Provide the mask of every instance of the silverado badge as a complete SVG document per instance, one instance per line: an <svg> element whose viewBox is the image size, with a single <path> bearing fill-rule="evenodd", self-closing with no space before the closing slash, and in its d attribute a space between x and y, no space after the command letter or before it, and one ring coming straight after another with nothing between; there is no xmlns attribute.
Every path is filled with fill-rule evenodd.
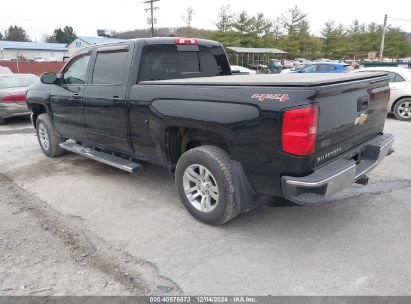
<svg viewBox="0 0 411 304"><path fill-rule="evenodd" d="M355 125L363 125L367 119L368 118L368 114L363 113L358 117L357 117L355 121Z"/></svg>

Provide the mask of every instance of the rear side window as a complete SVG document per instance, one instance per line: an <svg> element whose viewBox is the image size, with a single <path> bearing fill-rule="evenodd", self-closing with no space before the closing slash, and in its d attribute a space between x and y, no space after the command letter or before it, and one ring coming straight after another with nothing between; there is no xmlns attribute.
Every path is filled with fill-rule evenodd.
<svg viewBox="0 0 411 304"><path fill-rule="evenodd" d="M224 75L229 75L231 71L223 49L220 47L209 47L199 46L198 51L179 51L176 45L154 45L144 47L141 62L139 81L152 80L160 80L184 78L197 77L206 77Z"/></svg>
<svg viewBox="0 0 411 304"><path fill-rule="evenodd" d="M123 82L123 78L127 60L128 50L121 50L119 51L112 51L98 52L97 55L93 72L92 81L93 84L119 84Z"/></svg>
<svg viewBox="0 0 411 304"><path fill-rule="evenodd" d="M332 65L327 65L321 64L323 65L319 65L317 69L317 71L332 71L336 70L336 67Z"/></svg>
<svg viewBox="0 0 411 304"><path fill-rule="evenodd" d="M402 82L406 80L401 76L399 74L395 73L394 83L395 82Z"/></svg>
<svg viewBox="0 0 411 304"><path fill-rule="evenodd" d="M389 82L395 82L395 79L396 73L392 72L387 72L388 75L390 79L389 78Z"/></svg>

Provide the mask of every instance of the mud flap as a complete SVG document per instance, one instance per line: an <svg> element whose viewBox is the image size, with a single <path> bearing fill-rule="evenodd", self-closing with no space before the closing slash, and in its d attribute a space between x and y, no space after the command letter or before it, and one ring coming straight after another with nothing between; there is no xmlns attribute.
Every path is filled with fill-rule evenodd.
<svg viewBox="0 0 411 304"><path fill-rule="evenodd" d="M234 193L235 197L235 201L238 209L241 213L245 213L252 210L259 205L258 195L248 181L242 166L238 161L231 160L232 166L232 173L235 191Z"/></svg>

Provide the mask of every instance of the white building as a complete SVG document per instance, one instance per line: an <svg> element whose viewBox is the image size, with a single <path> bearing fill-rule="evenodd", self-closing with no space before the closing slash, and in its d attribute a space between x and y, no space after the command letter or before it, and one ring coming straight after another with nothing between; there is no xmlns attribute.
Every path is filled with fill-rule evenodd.
<svg viewBox="0 0 411 304"><path fill-rule="evenodd" d="M91 45L100 44L104 43L122 41L121 39L110 38L102 37L92 37L78 36L74 41L67 45L68 51L68 53L70 57L82 48Z"/></svg>
<svg viewBox="0 0 411 304"><path fill-rule="evenodd" d="M66 44L54 43L23 42L22 42L0 40L0 60L33 60L56 61L63 61L63 58L68 56L68 49Z"/></svg>

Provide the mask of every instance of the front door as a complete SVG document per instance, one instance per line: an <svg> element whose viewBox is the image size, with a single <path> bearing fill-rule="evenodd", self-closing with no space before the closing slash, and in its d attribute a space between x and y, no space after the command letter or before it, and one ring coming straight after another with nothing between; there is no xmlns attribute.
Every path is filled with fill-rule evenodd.
<svg viewBox="0 0 411 304"><path fill-rule="evenodd" d="M122 152L129 152L129 146L127 138L127 125L125 101L128 77L131 66L131 54L130 45L122 45L116 46L104 46L97 49L96 53L94 66L90 80L90 84L86 88L83 95L84 113L87 135L90 142Z"/></svg>
<svg viewBox="0 0 411 304"><path fill-rule="evenodd" d="M61 80L59 85L52 85L50 92L50 104L53 115L53 121L57 131L65 137L81 141L86 139L86 135L84 121L82 97L85 89L89 63L91 52L80 54L72 59L66 66L61 74Z"/></svg>

